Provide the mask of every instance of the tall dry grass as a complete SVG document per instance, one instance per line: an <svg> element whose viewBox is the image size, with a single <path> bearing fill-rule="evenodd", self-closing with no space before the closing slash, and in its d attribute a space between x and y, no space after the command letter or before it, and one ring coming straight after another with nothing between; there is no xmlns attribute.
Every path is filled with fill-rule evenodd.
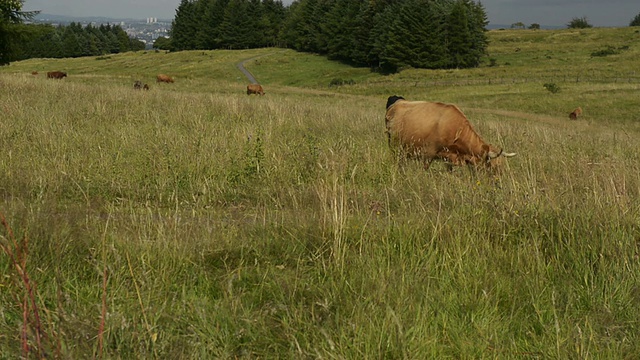
<svg viewBox="0 0 640 360"><path fill-rule="evenodd" d="M388 88L379 87L369 94L306 88L298 91L277 84L265 97L247 97L232 81L211 79L206 91L194 82L154 87L148 92L134 91L129 81L48 80L19 74L1 74L0 209L18 238L29 237L28 277L37 285L41 324L51 335L37 349L51 357L222 358L438 358L442 357L557 358L633 358L638 351L639 251L638 131L628 106L608 106L631 103L633 84L597 86L586 92L589 83L552 95L541 87L496 85L406 90L411 98L456 101L486 140L519 154L505 163L505 171L494 177L460 168L451 173L437 163L427 172L413 162L399 170L386 144L383 119ZM10 358L23 354L20 339L24 315L14 296L22 291L9 257L0 256L4 277L0 283L0 355ZM583 121L568 122L560 104L574 97L588 102ZM36 336L32 327L26 338L35 354ZM2 232L2 245L10 239Z"/></svg>

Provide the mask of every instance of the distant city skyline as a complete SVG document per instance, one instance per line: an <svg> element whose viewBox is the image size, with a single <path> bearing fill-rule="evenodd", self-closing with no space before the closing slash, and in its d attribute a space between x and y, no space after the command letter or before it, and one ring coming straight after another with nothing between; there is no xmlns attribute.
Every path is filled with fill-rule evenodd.
<svg viewBox="0 0 640 360"><path fill-rule="evenodd" d="M485 9L491 25L508 25L520 22L527 26L534 23L544 26L564 26L574 18L586 17L590 24L597 27L621 27L628 26L630 22L640 11L640 2L636 0L533 0L482 0L481 2ZM105 17L117 19L144 19L152 17L160 19L173 19L181 0L25 0L23 11L38 10L45 14L81 17ZM286 0L282 3L288 7L294 0Z"/></svg>

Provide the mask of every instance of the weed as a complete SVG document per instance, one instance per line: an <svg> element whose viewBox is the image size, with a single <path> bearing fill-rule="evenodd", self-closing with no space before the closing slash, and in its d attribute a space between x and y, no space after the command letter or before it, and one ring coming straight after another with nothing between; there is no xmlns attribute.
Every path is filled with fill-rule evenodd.
<svg viewBox="0 0 640 360"><path fill-rule="evenodd" d="M542 86L550 92L554 94L559 92L560 91L560 87L557 84L553 83L546 83Z"/></svg>
<svg viewBox="0 0 640 360"><path fill-rule="evenodd" d="M355 83L356 82L352 79L345 79L339 78L335 78L331 80L329 84L329 87L333 87L347 85L354 85Z"/></svg>
<svg viewBox="0 0 640 360"><path fill-rule="evenodd" d="M608 46L604 49L592 52L591 55L593 57L604 57L606 56L619 54L619 50L614 47L610 46Z"/></svg>
<svg viewBox="0 0 640 360"><path fill-rule="evenodd" d="M248 136L244 145L244 150L241 156L232 160L230 168L227 176L227 180L234 193L239 192L245 194L254 192L257 188L259 178L264 160L263 136L261 132L256 133L258 134Z"/></svg>

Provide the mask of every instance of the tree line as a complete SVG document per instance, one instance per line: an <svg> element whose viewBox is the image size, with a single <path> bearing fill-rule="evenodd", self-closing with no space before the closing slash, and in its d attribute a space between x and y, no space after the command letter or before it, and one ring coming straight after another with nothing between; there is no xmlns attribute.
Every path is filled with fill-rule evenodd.
<svg viewBox="0 0 640 360"><path fill-rule="evenodd" d="M241 49L274 46L291 48L299 51L316 53L357 66L366 66L385 72L393 72L405 67L426 68L465 68L478 66L488 44L485 32L488 23L486 13L481 3L468 0L296 0L288 7L275 0L182 0L176 11L169 39L162 38L155 42L156 47L173 51L215 49Z"/></svg>
<svg viewBox="0 0 640 360"><path fill-rule="evenodd" d="M141 50L145 48L144 43L128 36L126 32L118 25L105 24L98 26L88 25L83 27L80 23L72 23L67 26L54 26L47 24L27 24L39 11L21 11L25 0L0 0L0 65L5 65L13 61L35 58L62 58L100 55L130 51Z"/></svg>
<svg viewBox="0 0 640 360"><path fill-rule="evenodd" d="M145 49L145 43L131 37L118 25L103 24L99 26L88 25L83 26L79 23L72 22L68 25L54 26L47 24L19 24L18 31L22 40L14 46L13 53L15 60L21 60L31 58L57 58L93 56Z"/></svg>

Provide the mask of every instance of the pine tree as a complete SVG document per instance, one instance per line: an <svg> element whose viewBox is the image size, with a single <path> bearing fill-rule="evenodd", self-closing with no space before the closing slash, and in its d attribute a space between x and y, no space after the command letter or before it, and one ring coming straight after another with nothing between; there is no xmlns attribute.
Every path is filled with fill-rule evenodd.
<svg viewBox="0 0 640 360"><path fill-rule="evenodd" d="M482 57L486 55L486 50L489 43L486 32L486 27L489 23L485 9L481 2L464 1L470 10L468 13L468 18L469 30L471 39L467 67L479 67Z"/></svg>
<svg viewBox="0 0 640 360"><path fill-rule="evenodd" d="M225 10L224 17L220 28L221 44L224 48L233 49L241 49L248 48L253 36L251 32L256 31L251 26L252 19L250 18L249 5L246 0L230 0Z"/></svg>
<svg viewBox="0 0 640 360"><path fill-rule="evenodd" d="M467 12L468 10L463 1L459 0L454 3L446 20L446 30L447 48L449 56L448 64L444 66L456 68L463 68L468 67L471 60L468 55L472 44Z"/></svg>
<svg viewBox="0 0 640 360"><path fill-rule="evenodd" d="M171 42L168 38L164 37L159 37L154 41L153 48L161 50L170 50L171 46Z"/></svg>
<svg viewBox="0 0 640 360"><path fill-rule="evenodd" d="M259 26L263 35L263 46L275 46L279 44L279 34L287 14L285 8L280 0L276 1L272 0L262 0L263 14Z"/></svg>
<svg viewBox="0 0 640 360"><path fill-rule="evenodd" d="M296 50L302 50L298 45L298 39L303 35L302 16L302 6L299 1L295 1L289 6L287 16L284 20L279 35L279 41L282 46L292 48Z"/></svg>
<svg viewBox="0 0 640 360"><path fill-rule="evenodd" d="M323 30L324 26L323 23L328 16L333 0L302 0L294 3L290 6L290 13L288 18L283 27L282 38L288 46L290 46L299 51L303 51L323 54L327 54L327 48L328 36Z"/></svg>
<svg viewBox="0 0 640 360"><path fill-rule="evenodd" d="M117 52L126 52L130 50L130 41L129 37L125 31L123 30L121 26L117 25L116 25L112 27L112 31L118 40L119 46L119 51Z"/></svg>
<svg viewBox="0 0 640 360"><path fill-rule="evenodd" d="M265 43L264 34L264 29L261 21L263 18L263 9L262 5L261 0L248 0L247 8L247 12L248 18L247 23L248 29L252 29L246 33L245 47L252 48L263 47Z"/></svg>
<svg viewBox="0 0 640 360"><path fill-rule="evenodd" d="M110 23L106 25L100 25L100 29L105 39L105 49L106 49L105 53L118 53L120 48L120 44L118 39L116 35L112 32Z"/></svg>
<svg viewBox="0 0 640 360"><path fill-rule="evenodd" d="M395 37L392 32L394 19L400 8L400 4L394 3L386 7L380 12L375 15L370 37L373 40L371 49L368 57L372 62L373 68L385 73L391 73L396 72L399 66L399 61L393 55L393 48Z"/></svg>
<svg viewBox="0 0 640 360"><path fill-rule="evenodd" d="M182 0L180 4L176 10L176 14L170 31L171 36L172 50L189 50L196 49L198 41L197 40L197 36L200 24L197 5L195 2L188 0Z"/></svg>
<svg viewBox="0 0 640 360"><path fill-rule="evenodd" d="M62 36L62 53L63 57L77 57L82 56L82 47L74 28L76 23L73 22L69 25L62 28L64 28Z"/></svg>
<svg viewBox="0 0 640 360"><path fill-rule="evenodd" d="M331 59L338 59L344 61L351 61L353 34L355 33L357 25L357 16L360 10L360 0L341 0L334 3L331 9L324 20L323 24L324 28L323 32L327 34L327 56Z"/></svg>
<svg viewBox="0 0 640 360"><path fill-rule="evenodd" d="M377 59L370 57L371 51L373 47L371 39L372 39L372 24L374 24L375 14L375 3L368 1L360 1L360 8L354 20L355 26L350 36L350 59L355 64L365 66L373 66L377 63Z"/></svg>
<svg viewBox="0 0 640 360"><path fill-rule="evenodd" d="M27 12L22 12L23 0L4 0L0 2L0 66L8 64L14 59L16 55L14 52L21 39L21 34L16 25L21 23L25 20L31 19L38 13L37 11Z"/></svg>
<svg viewBox="0 0 640 360"><path fill-rule="evenodd" d="M200 12L203 14L197 34L196 46L200 49L216 49L221 47L222 41L220 31L220 27L224 19L224 15L225 9L228 4L229 0L200 0Z"/></svg>
<svg viewBox="0 0 640 360"><path fill-rule="evenodd" d="M95 27L89 23L84 29L85 35L85 53L91 56L100 55L100 50L98 44L99 40L95 34Z"/></svg>
<svg viewBox="0 0 640 360"><path fill-rule="evenodd" d="M408 0L392 12L393 16L385 38L387 44L382 44L381 61L398 68L409 66L419 68L440 68L446 65L446 48L444 44L444 29L441 21L444 17L442 6L433 1L425 0Z"/></svg>
<svg viewBox="0 0 640 360"><path fill-rule="evenodd" d="M89 30L95 37L96 41L97 53L94 55L101 55L109 53L109 50L106 37L99 27L90 27Z"/></svg>

